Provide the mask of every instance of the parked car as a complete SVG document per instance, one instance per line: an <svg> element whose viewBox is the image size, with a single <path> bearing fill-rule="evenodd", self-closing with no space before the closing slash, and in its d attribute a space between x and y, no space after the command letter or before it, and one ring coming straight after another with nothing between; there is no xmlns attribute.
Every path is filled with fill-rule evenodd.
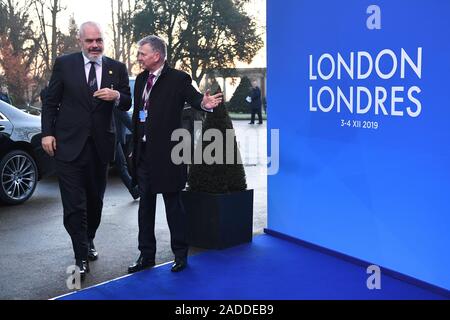
<svg viewBox="0 0 450 320"><path fill-rule="evenodd" d="M24 202L32 196L35 190L38 181L42 178L53 173L54 169L54 160L44 152L41 146L41 118L24 112L5 102L0 101L0 201L9 204L19 204Z"/></svg>

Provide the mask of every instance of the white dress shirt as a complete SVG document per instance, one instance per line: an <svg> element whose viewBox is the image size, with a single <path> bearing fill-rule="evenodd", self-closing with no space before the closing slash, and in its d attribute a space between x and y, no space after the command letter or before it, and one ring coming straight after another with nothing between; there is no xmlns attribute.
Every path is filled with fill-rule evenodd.
<svg viewBox="0 0 450 320"><path fill-rule="evenodd" d="M164 63L161 67L154 72L150 72L149 75L152 74L155 76L153 80L153 85L149 92L148 91L148 95L145 94L147 89L147 82L143 90L142 103L145 103L146 99L147 101L151 93L152 89L156 83L160 76L164 67Z"/></svg>
<svg viewBox="0 0 450 320"><path fill-rule="evenodd" d="M97 88L100 89L101 88L102 74L102 55L95 60L94 68L95 66L97 84ZM89 80L89 74L91 66L90 60L83 54L86 81L87 84ZM120 101L120 93L121 92L117 91L118 95L114 102L114 106L116 107L119 105Z"/></svg>
<svg viewBox="0 0 450 320"><path fill-rule="evenodd" d="M100 56L100 57L96 59L94 66L95 66L96 74L97 86L99 90L101 88L102 74L102 56ZM91 61L83 54L84 64L85 70L86 82L88 82L90 69L91 67Z"/></svg>

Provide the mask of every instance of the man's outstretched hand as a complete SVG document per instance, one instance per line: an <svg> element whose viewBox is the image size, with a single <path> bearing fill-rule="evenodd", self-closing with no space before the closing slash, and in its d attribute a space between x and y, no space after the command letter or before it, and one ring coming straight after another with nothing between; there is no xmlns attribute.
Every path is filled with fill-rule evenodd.
<svg viewBox="0 0 450 320"><path fill-rule="evenodd" d="M222 101L223 94L222 93L218 93L214 95L212 95L210 94L210 90L207 90L203 98L202 102L202 106L206 109L212 109L218 106Z"/></svg>

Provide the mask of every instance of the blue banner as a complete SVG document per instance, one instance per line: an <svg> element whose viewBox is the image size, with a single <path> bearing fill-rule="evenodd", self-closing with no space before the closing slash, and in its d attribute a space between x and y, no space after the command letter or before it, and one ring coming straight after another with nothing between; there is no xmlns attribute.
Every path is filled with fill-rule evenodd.
<svg viewBox="0 0 450 320"><path fill-rule="evenodd" d="M269 176L268 228L319 245L380 265L450 290L450 124L450 18L450 1L434 0L418 0L376 1L348 0L282 1L268 0L268 129L280 129L280 165L278 174Z"/></svg>

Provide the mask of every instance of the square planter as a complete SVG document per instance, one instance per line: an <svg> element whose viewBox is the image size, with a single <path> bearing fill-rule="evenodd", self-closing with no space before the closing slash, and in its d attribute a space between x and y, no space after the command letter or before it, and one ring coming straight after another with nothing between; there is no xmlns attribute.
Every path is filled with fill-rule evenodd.
<svg viewBox="0 0 450 320"><path fill-rule="evenodd" d="M244 190L246 191L223 194L215 194L199 192L185 191L182 192L182 198L188 219L188 241L191 246L209 249L222 249L238 245L244 243L251 242L252 238L253 214L253 190Z"/></svg>

